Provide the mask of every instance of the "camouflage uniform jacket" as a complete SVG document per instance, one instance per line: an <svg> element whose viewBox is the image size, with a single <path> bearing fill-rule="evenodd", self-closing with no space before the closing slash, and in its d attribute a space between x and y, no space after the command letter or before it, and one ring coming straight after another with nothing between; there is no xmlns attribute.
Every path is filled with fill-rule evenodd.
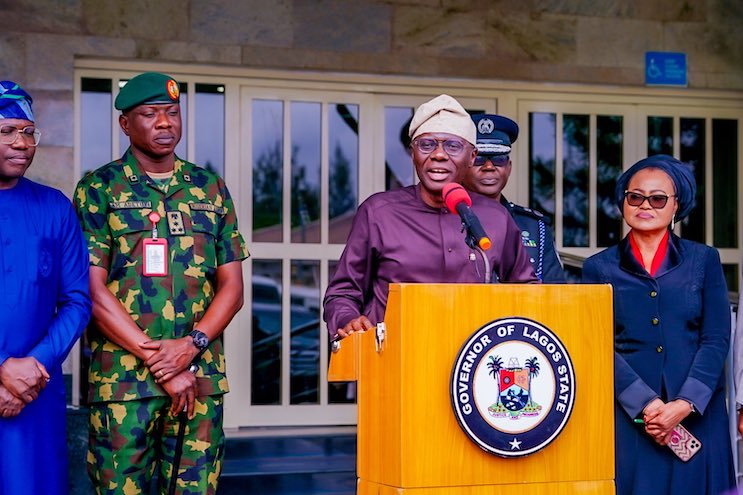
<svg viewBox="0 0 743 495"><path fill-rule="evenodd" d="M123 157L86 175L77 185L74 201L88 246L91 264L108 270L107 285L142 331L153 340L178 338L187 335L203 316L214 296L217 266L249 257L244 240L238 229L235 209L226 185L216 174L176 157L174 172L164 192L137 163L128 149ZM166 395L140 359L107 339L91 321L88 333L92 357L89 373L89 402L118 401ZM201 360L197 374L200 395L222 394L228 391L222 337L211 342ZM147 216L153 211L157 211L162 219L157 224L158 238L167 238L169 255L167 276L143 277L142 240L152 237L152 224Z"/></svg>

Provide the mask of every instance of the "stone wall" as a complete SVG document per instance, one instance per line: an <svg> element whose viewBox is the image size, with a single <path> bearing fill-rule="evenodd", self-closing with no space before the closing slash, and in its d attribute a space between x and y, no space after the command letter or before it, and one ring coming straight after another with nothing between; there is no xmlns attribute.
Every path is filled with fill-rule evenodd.
<svg viewBox="0 0 743 495"><path fill-rule="evenodd" d="M79 56L301 70L580 83L642 86L644 82L644 52L649 51L676 51L688 54L689 88L743 90L743 3L738 0L287 0L159 0L1 0L4 30L0 34L0 78L19 81L35 97L35 112L45 135L29 176L60 188L69 195L72 191L73 95L74 58Z"/></svg>

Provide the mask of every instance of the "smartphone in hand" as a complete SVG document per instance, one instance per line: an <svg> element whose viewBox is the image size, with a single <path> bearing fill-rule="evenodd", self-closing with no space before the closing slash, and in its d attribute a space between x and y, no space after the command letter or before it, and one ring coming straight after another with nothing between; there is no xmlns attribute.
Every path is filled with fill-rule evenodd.
<svg viewBox="0 0 743 495"><path fill-rule="evenodd" d="M701 442L695 437L684 427L679 423L672 431L669 439L668 446L674 453L678 457L683 461L686 462L698 452L701 448Z"/></svg>

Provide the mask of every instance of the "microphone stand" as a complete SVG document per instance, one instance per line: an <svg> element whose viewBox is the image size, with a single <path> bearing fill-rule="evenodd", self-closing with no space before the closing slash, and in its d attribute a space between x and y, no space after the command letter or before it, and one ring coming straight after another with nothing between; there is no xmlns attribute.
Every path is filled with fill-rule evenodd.
<svg viewBox="0 0 743 495"><path fill-rule="evenodd" d="M489 260L484 251L480 247L477 242L477 239L470 233L469 229L465 229L466 231L465 241L468 246L472 249L478 252L481 256L483 260L485 269L484 278L484 283L491 283L491 268Z"/></svg>

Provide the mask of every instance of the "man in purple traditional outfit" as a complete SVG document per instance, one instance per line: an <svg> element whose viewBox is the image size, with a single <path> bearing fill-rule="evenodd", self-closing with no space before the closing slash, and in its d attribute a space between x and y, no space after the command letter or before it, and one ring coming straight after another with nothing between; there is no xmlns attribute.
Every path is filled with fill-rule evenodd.
<svg viewBox="0 0 743 495"><path fill-rule="evenodd" d="M368 330L384 319L389 284L401 282L440 283L484 283L485 264L480 254L465 243L461 219L446 208L442 195L444 185L461 182L476 156L476 128L470 116L455 99L447 95L441 95L421 105L416 111L410 124L411 154L420 184L391 191L374 194L360 205L335 274L329 284L324 300L324 318L331 336L345 337L354 332ZM492 242L491 250L485 251L495 278L502 282L537 282L536 277L521 242L520 230L504 207L486 197L472 193L472 208Z"/></svg>
<svg viewBox="0 0 743 495"><path fill-rule="evenodd" d="M0 286L3 290L0 303L0 494L61 495L68 493L65 390L61 364L88 322L91 309L88 285L88 259L87 248L70 201L58 190L33 182L23 177L31 162L40 139L40 131L35 127L31 96L12 81L0 81Z"/></svg>

